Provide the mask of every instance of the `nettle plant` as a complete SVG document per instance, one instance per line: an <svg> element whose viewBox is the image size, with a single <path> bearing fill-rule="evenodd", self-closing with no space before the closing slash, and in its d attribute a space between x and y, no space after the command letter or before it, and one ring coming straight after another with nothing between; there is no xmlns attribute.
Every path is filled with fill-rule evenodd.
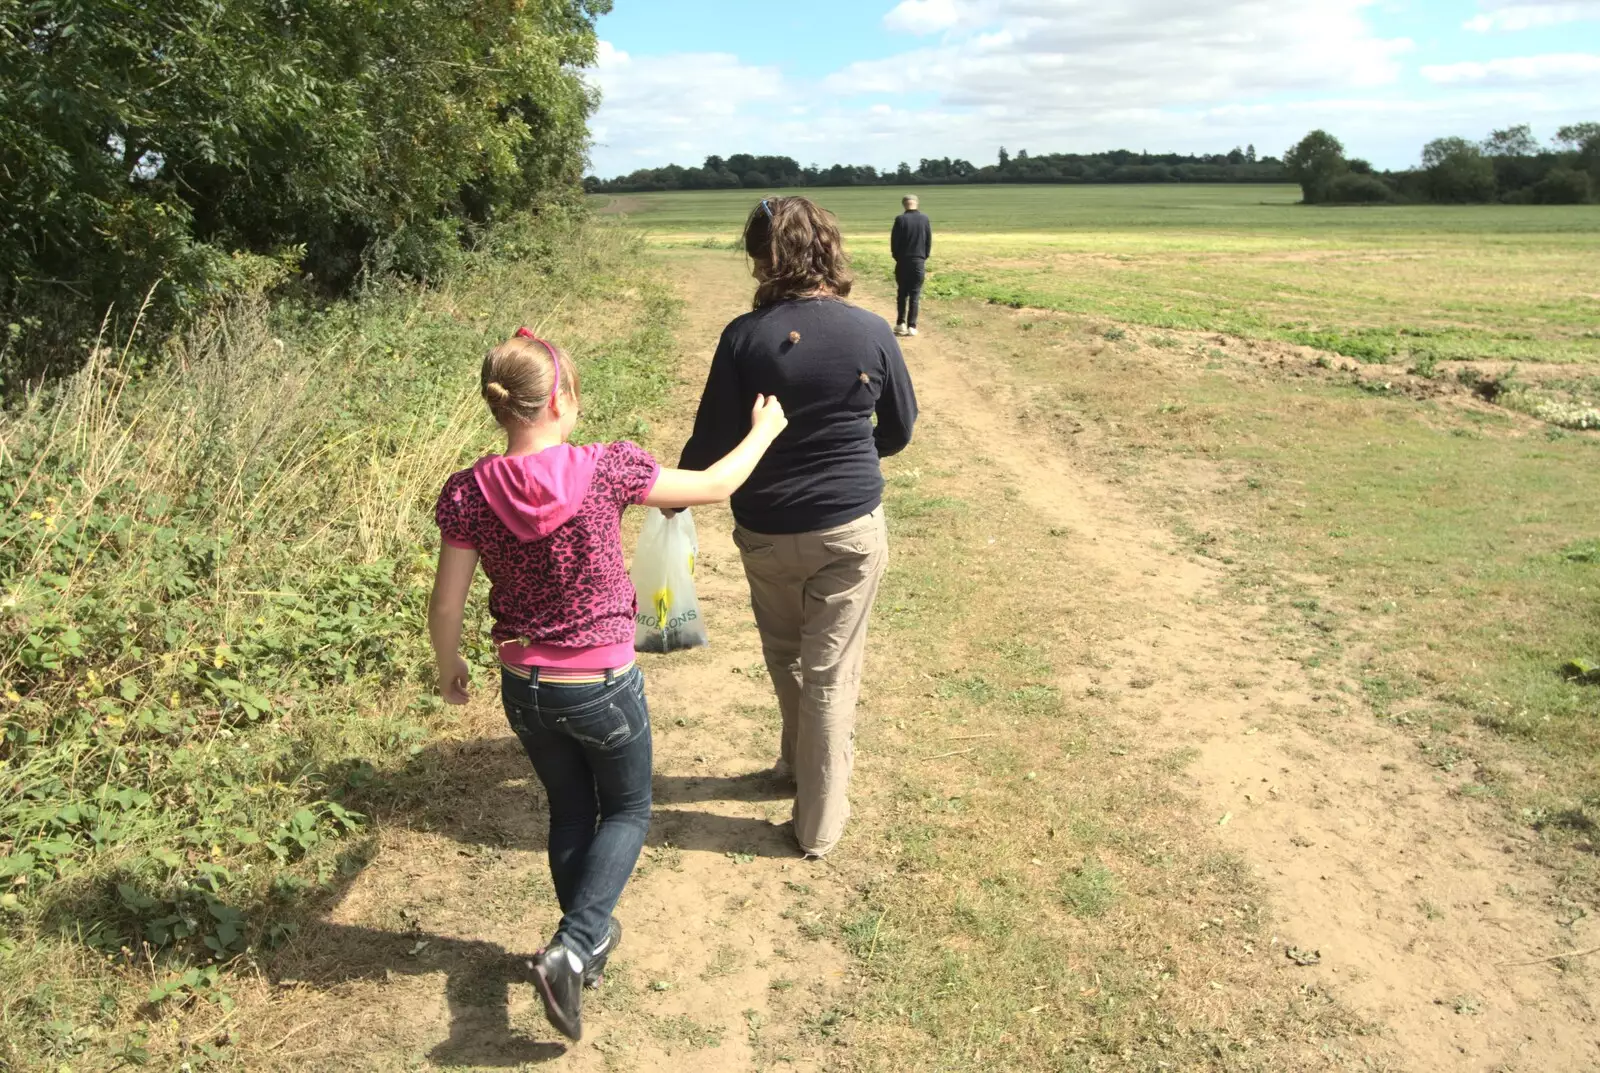
<svg viewBox="0 0 1600 1073"><path fill-rule="evenodd" d="M373 408L393 404L353 374L347 409L311 389L315 378L265 338L247 355L236 332L228 348L187 354L171 375L133 381L104 352L80 375L0 424L0 492L9 506L0 528L0 882L7 922L51 930L111 952L147 949L220 963L288 933L273 905L336 872L333 843L361 828L365 817L342 801L349 788L330 759L346 751L420 741L423 728L404 714L351 719L400 686L419 696L414 669L425 666L423 620L429 569L416 528L427 520L419 492L372 483ZM398 518L383 535L370 524L380 502Z"/></svg>

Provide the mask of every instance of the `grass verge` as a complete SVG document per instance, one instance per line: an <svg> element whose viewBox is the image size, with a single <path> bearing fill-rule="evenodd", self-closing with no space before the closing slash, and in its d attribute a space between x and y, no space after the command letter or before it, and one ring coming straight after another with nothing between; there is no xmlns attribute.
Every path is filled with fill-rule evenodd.
<svg viewBox="0 0 1600 1073"><path fill-rule="evenodd" d="M371 851L357 799L371 799L386 758L415 754L454 718L426 697L424 607L431 571L431 503L444 476L493 441L474 388L480 353L520 323L536 324L572 349L585 375L585 437L643 436L643 419L666 393L675 299L645 268L636 238L618 229L571 222L506 230L445 285L423 290L381 285L357 301L325 308L242 306L197 327L138 376L144 358L104 340L77 377L26 398L0 419L0 487L10 508L0 532L0 695L0 1066L105 1068L226 1049L226 1032L190 1039L184 1024L226 1020L231 981L292 934L326 890L363 867Z"/></svg>

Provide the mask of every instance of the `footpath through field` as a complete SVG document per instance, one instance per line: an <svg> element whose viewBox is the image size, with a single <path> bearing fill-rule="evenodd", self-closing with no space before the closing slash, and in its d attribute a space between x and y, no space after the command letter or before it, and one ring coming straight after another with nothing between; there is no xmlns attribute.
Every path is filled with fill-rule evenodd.
<svg viewBox="0 0 1600 1073"><path fill-rule="evenodd" d="M1168 776L1182 798L1177 829L1242 857L1267 894L1259 938L1240 941L1237 955L1268 970L1251 977L1261 991L1212 1009L1295 1003L1309 986L1324 990L1356 1017L1349 1035L1310 1049L1333 1065L1337 1054L1413 1070L1600 1070L1594 991L1542 964L1516 964L1566 941L1551 915L1533 909L1549 883L1471 804L1453 796L1408 742L1357 715L1335 733L1322 733L1315 695L1299 663L1280 656L1259 611L1222 598L1219 567L1183 552L1130 493L1088 471L1055 443L1024 431L1012 417L1004 371L992 355L950 352L935 332L907 342L907 355L926 410L923 449L908 460L912 468L944 467L958 496L999 500L1017 494L1012 524L992 534L1037 570L1004 577L1009 586L1044 587L1060 612L1054 619L1014 622L1016 640L1037 645L1064 628L1094 637L1092 651L1077 667L1057 665L1055 683L1067 702L1058 719L1110 720L1132 754L1198 755ZM714 345L715 328L745 307L749 285L738 257L669 253L690 308L685 340L690 381ZM932 728L911 723L886 755L883 728L864 727L863 801L882 805L895 768L947 750ZM938 652L953 656L936 618L916 628L936 641L931 648L879 631L873 666L923 656L919 673L939 673ZM752 637L735 586L717 590L716 636L743 652ZM664 665L654 673L658 687L686 697L727 683ZM1111 750L1100 779L1144 778L1144 766ZM737 574L737 561L721 543L721 519L706 519L719 574ZM668 748L663 751L663 773L702 763ZM865 719L889 709L881 670ZM857 297L892 320L886 295ZM1442 926L1416 926L1419 902ZM931 565L912 561L898 568L914 575ZM1123 903L1123 913L1141 913L1136 895ZM1114 714L1094 701L1115 693ZM858 839L882 829L857 823ZM1068 572L1055 572L1064 542ZM762 689L752 650L748 673ZM1074 602L1099 613L1074 617ZM939 763L965 765L960 754Z"/></svg>
<svg viewBox="0 0 1600 1073"><path fill-rule="evenodd" d="M1017 423L1003 364L991 354L953 353L934 333L907 342L907 355L930 422L958 435L985 464L991 485L1018 488L1023 505L1068 534L1071 557L1099 578L1110 615L1075 625L1097 635L1097 660L1061 679L1069 697L1093 695L1099 682L1134 689L1121 706L1142 749L1194 749L1194 761L1172 779L1210 840L1240 855L1266 890L1266 949L1251 950L1302 982L1323 988L1362 1022L1344 1049L1380 1067L1421 1071L1600 1070L1599 990L1592 975L1558 973L1537 953L1570 947L1571 937L1542 906L1557 891L1488 811L1463 800L1417 758L1414 745L1357 710L1342 727L1328 727L1301 664L1280 654L1262 610L1223 597L1224 579L1216 561L1186 554L1130 490L1106 481L1045 435L1028 433ZM864 304L894 319L883 295ZM1438 927L1416 925L1418 904ZM1003 539L1027 539L1026 529L1007 532ZM1014 584L1046 583L1046 578L1016 578Z"/></svg>
<svg viewBox="0 0 1600 1073"><path fill-rule="evenodd" d="M933 331L905 347L925 413L915 447L888 468L895 558L875 622L860 733L853 823L839 852L823 864L795 860L776 825L788 810L749 776L771 763L778 727L725 509L699 512L701 596L714 647L646 662L657 753L657 816L645 857L619 911L628 931L607 985L586 1007L587 1040L561 1048L514 967L553 920L535 789L491 693L481 689L471 716L486 740L440 753L439 824L385 829L382 852L325 924L303 935L248 1049L252 1069L508 1068L543 1063L574 1070L1258 1070L1600 1070L1594 998L1582 976L1519 963L1562 945L1550 920L1502 893L1507 883L1537 895L1550 881L1413 758L1415 750L1359 715L1330 729L1300 665L1282 656L1263 612L1227 599L1218 566L1192 555L1141 506L1140 490L1099 476L1061 445L1016 423L1006 368L996 355L954 350ZM749 306L743 260L723 251L660 252L684 297L680 411L650 439L665 456L680 444L720 327ZM1419 924L1417 905L1431 898L1440 922ZM884 295L857 296L883 314Z"/></svg>

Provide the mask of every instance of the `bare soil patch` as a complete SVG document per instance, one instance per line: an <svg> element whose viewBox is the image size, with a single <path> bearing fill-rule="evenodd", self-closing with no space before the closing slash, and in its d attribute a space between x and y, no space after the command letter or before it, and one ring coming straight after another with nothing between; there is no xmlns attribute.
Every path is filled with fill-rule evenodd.
<svg viewBox="0 0 1600 1073"><path fill-rule="evenodd" d="M601 215L628 215L636 212L645 206L646 202L641 197L621 195L608 197L595 211Z"/></svg>
<svg viewBox="0 0 1600 1073"><path fill-rule="evenodd" d="M1109 483L1056 437L1025 433L1012 417L1029 386L1009 383L974 392L968 357L947 351L932 331L906 346L923 397L933 411L959 424L999 469L1011 475L1029 507L1071 529L1076 553L1105 573L1119 598L1155 620L1106 649L1107 678L1140 684L1126 707L1154 739L1199 752L1180 780L1213 819L1217 842L1241 852L1272 892L1278 943L1320 955L1307 972L1357 1011L1385 1027L1386 1050L1403 1068L1420 1070L1589 1069L1600 1063L1593 978L1517 962L1572 948L1577 936L1547 909L1561 894L1528 845L1487 809L1464 801L1404 736L1375 725L1363 709L1324 695L1307 681L1302 666L1279 651L1270 621L1220 596L1225 578L1213 560L1173 552L1174 540L1124 488Z"/></svg>

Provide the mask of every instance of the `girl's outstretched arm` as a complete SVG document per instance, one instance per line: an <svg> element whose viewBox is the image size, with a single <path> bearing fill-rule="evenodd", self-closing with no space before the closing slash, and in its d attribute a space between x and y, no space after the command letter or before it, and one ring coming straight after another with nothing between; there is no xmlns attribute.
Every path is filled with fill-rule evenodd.
<svg viewBox="0 0 1600 1073"><path fill-rule="evenodd" d="M645 505L668 510L674 510L717 502L727 498L747 480L767 450L787 425L787 419L777 398L758 395L752 413L752 427L741 443L730 452L704 470L662 469L649 495L643 501Z"/></svg>
<svg viewBox="0 0 1600 1073"><path fill-rule="evenodd" d="M441 547L440 557L428 613L429 630L438 670L438 685L441 696L447 704L460 705L467 703L470 684L470 669L460 653L465 605L479 558L477 550L445 544Z"/></svg>

